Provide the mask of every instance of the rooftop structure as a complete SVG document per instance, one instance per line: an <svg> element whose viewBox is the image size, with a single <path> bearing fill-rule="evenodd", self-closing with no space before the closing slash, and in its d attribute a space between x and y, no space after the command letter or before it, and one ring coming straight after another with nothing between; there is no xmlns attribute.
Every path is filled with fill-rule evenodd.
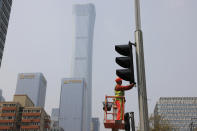
<svg viewBox="0 0 197 131"><path fill-rule="evenodd" d="M16 102L20 103L22 107L34 107L34 104L30 98L26 95L14 95L14 97L13 101Z"/></svg>

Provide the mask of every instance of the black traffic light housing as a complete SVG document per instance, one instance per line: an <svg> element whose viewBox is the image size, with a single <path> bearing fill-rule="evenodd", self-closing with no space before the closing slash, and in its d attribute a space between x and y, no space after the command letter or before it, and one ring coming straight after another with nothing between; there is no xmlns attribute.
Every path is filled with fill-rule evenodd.
<svg viewBox="0 0 197 131"><path fill-rule="evenodd" d="M126 56L124 57L116 57L116 63L122 67L127 69L120 69L116 70L116 72L117 76L118 76L123 79L123 80L128 81L131 83L135 83L134 74L133 58L132 46L133 44L129 41L128 45L115 45L115 50L121 55Z"/></svg>

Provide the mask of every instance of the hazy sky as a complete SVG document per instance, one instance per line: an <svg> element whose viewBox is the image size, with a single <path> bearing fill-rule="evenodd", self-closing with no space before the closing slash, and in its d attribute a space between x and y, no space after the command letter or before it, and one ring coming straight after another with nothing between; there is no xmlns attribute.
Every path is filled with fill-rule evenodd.
<svg viewBox="0 0 197 131"><path fill-rule="evenodd" d="M0 71L0 87L6 100L12 100L15 91L17 74L21 72L42 72L46 78L48 83L45 108L49 114L52 107L58 107L59 103L61 78L70 76L72 48L73 40L73 24L72 5L75 3L85 3L90 2L95 4L96 10L96 18L93 48L93 105L93 116L100 117L100 121L102 126L103 119L102 102L106 94L113 95L115 83L114 80L116 78L115 71L119 66L115 64L115 57L119 55L114 50L114 44L126 44L129 40L134 41L134 33L135 29L134 16L134 0L15 0L13 3L9 26L2 64ZM196 41L197 37L197 15L196 0L141 0L141 11L142 27L144 38L144 48L146 69L147 87L148 102L149 114L153 113L153 111L156 101L162 96L196 96L197 88L196 84L197 78L197 63L196 59L197 55L196 49L197 49ZM126 111L134 111L138 122L138 106L137 87L126 93Z"/></svg>

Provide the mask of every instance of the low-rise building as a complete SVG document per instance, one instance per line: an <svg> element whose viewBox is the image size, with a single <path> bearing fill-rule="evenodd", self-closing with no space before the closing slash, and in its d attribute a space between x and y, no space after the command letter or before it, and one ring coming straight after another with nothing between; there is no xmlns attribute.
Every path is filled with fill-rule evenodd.
<svg viewBox="0 0 197 131"><path fill-rule="evenodd" d="M18 131L19 129L19 125L18 121L20 121L20 109L21 105L19 103L15 102L0 102L0 130L7 131Z"/></svg>
<svg viewBox="0 0 197 131"><path fill-rule="evenodd" d="M34 107L34 103L31 100L27 95L15 95L14 98L13 102L0 102L0 130L7 131L49 131L50 129L50 117L45 111L42 107Z"/></svg>
<svg viewBox="0 0 197 131"><path fill-rule="evenodd" d="M39 107L24 107L23 111L22 112L21 126L20 127L21 131L31 130L38 131L46 131L50 129L50 118L44 110L43 108Z"/></svg>

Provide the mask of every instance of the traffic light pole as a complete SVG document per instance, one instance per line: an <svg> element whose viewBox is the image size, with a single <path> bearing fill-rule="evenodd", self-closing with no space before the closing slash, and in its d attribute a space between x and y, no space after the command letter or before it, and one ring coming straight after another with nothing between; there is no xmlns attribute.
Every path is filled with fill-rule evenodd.
<svg viewBox="0 0 197 131"><path fill-rule="evenodd" d="M145 71L144 59L143 42L143 37L141 27L140 10L140 0L135 0L135 11L136 29L135 34L136 52L136 56L137 72L137 76L138 94L139 111L140 123L140 131L149 131L148 111L147 102L146 82Z"/></svg>

